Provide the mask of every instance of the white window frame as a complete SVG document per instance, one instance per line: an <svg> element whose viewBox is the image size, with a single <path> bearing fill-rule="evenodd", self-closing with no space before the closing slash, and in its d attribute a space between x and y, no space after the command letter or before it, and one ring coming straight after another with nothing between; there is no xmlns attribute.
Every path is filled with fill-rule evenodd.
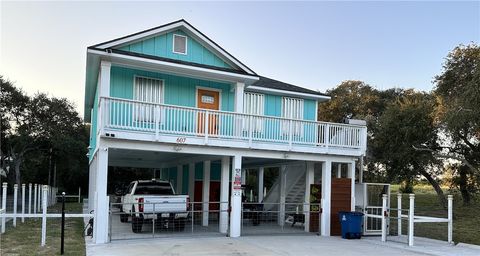
<svg viewBox="0 0 480 256"><path fill-rule="evenodd" d="M304 120L304 99L299 98L287 97L282 97L282 118L297 120ZM303 136L303 127L302 122L293 121L292 128L293 129L292 134L294 136ZM289 131L290 121L282 121L282 126L281 130L283 135L288 135ZM301 109L289 109L287 112L287 107L292 108L298 107ZM300 111L297 116L292 114L296 111ZM288 106L286 105L287 103L292 105Z"/></svg>
<svg viewBox="0 0 480 256"><path fill-rule="evenodd" d="M164 79L155 78L151 77L134 75L133 82L133 100L146 103L152 103L143 105L141 104L134 105L137 106L133 108L132 111L133 120L139 122L153 123L155 120L154 116L155 114L155 106L150 104L164 104L164 93L165 83ZM143 79L155 80L160 82L160 89L159 102L146 101L142 101L137 99L137 85L138 87L137 80L138 78ZM165 110L161 110L159 114L160 115L159 120L163 124L165 115L162 112ZM147 112L150 112L150 114L147 118ZM154 117L152 118L149 117Z"/></svg>
<svg viewBox="0 0 480 256"><path fill-rule="evenodd" d="M251 92L244 92L243 114L251 114L253 119L252 126L252 131L258 133L262 133L264 129L264 122L263 118L258 116L264 116L265 104L265 98L264 94L257 93ZM250 125L249 121L250 116L246 118L248 119L244 121L242 127L243 131L248 131ZM257 104L254 106L249 106L252 104ZM252 102L248 102L249 99Z"/></svg>
<svg viewBox="0 0 480 256"><path fill-rule="evenodd" d="M172 41L173 39L172 48L173 53L185 55L187 55L188 51L188 37L183 35L177 34L173 34ZM175 51L175 38L177 37L181 37L185 38L185 52L179 52Z"/></svg>

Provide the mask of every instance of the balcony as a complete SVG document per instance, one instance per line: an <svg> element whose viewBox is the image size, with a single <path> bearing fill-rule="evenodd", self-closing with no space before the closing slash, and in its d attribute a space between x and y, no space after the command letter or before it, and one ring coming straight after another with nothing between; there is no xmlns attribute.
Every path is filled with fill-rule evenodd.
<svg viewBox="0 0 480 256"><path fill-rule="evenodd" d="M245 148L256 149L288 151L311 153L335 154L359 156L365 153L366 145L366 127L357 125L299 120L268 116L263 116L179 106L162 104L156 104L118 98L102 97L100 101L100 127L103 134L114 133L116 138L132 139L172 143Z"/></svg>

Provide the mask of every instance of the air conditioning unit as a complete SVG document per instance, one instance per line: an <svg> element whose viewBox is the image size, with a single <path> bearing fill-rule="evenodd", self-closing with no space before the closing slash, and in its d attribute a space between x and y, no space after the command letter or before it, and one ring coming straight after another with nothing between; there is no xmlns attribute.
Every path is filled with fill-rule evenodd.
<svg viewBox="0 0 480 256"><path fill-rule="evenodd" d="M361 125L366 126L366 122L365 120L353 119L347 119L346 118L345 123L355 125Z"/></svg>

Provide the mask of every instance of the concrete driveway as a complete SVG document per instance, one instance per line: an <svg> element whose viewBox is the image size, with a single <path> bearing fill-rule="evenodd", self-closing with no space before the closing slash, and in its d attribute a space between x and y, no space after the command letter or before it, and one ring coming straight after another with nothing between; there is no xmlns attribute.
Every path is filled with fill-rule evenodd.
<svg viewBox="0 0 480 256"><path fill-rule="evenodd" d="M102 255L187 255L259 255L336 255L346 256L351 255L387 255L391 256L402 255L437 255L441 256L454 255L476 256L480 254L480 247L463 245L453 246L441 241L418 238L414 247L408 247L405 243L392 241L381 243L378 237L374 237L358 240L345 240L338 237L325 237L293 235L291 236L250 236L237 238L217 237L171 238L115 241L104 245L93 245L88 241L87 246L87 256Z"/></svg>

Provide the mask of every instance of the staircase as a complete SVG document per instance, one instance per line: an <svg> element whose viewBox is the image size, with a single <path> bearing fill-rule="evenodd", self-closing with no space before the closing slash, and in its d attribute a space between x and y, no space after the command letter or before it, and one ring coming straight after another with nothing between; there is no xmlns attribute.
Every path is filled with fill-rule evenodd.
<svg viewBox="0 0 480 256"><path fill-rule="evenodd" d="M293 165L288 165L286 168L286 199L285 201L286 205L285 210L288 212L294 212L298 205L301 212L304 201L306 167L304 163L302 163ZM263 201L265 210L270 211L278 210L278 204L280 200L280 193L279 189L280 181L280 175L265 196Z"/></svg>

